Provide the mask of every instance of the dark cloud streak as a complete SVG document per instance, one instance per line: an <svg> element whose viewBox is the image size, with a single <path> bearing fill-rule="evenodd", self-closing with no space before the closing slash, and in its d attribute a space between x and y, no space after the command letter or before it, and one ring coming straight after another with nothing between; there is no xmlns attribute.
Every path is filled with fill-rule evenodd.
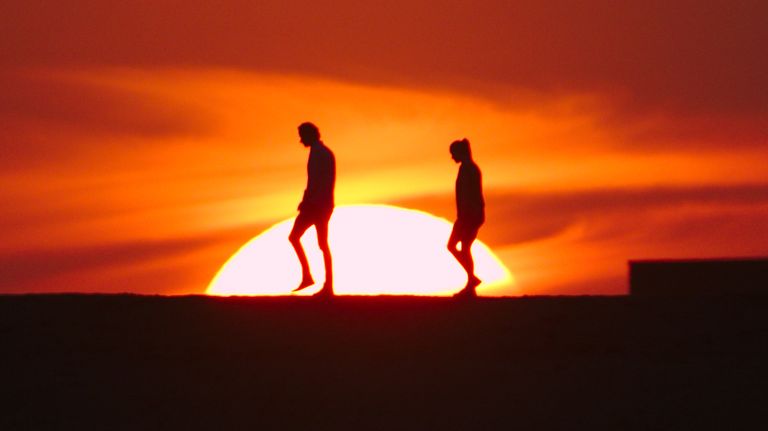
<svg viewBox="0 0 768 431"><path fill-rule="evenodd" d="M718 242L728 249L730 244L751 235L756 240L768 243L768 230L758 228L755 219L763 216L755 208L762 207L768 212L768 184L735 186L666 187L631 189L614 189L534 194L514 191L506 192L492 191L486 196L487 208L487 223L479 237L494 246L520 244L552 237L579 223L587 225L586 240L598 241L616 236L640 234L663 228L664 234L659 236L671 241L679 227L680 239L709 238L708 242ZM454 219L453 196L428 196L396 202L396 204L428 211L450 220ZM659 220L650 216L659 211L684 211L691 208L701 209L700 215L692 215L690 228L680 225L659 225ZM747 208L741 215L722 215L731 208ZM727 225L731 237L717 230L718 224ZM669 223L678 223L671 217ZM697 235L690 234L692 228Z"/></svg>
<svg viewBox="0 0 768 431"><path fill-rule="evenodd" d="M81 285L63 286L56 283L60 277L79 280L83 283L90 283L94 273L139 267L146 264L167 262L177 257L218 247L226 249L225 253L232 253L264 228L264 226L248 226L250 227L203 235L197 237L139 241L74 247L64 247L49 249L30 249L0 254L0 293L60 291L64 290L77 291L84 289ZM130 286L132 291L155 293L171 290L179 287L155 282L142 285ZM212 277L216 270L230 255L218 255L213 261L209 276ZM91 286L102 291L110 291L120 284L118 279L115 285L108 283L102 286ZM202 284L196 287L203 289L208 280L202 280ZM184 278L185 274L175 274L178 279ZM134 269L130 272L141 272Z"/></svg>
<svg viewBox="0 0 768 431"><path fill-rule="evenodd" d="M238 0L212 3L207 1L108 2L88 0L60 3L32 3L15 0L7 4L1 22L7 36L0 44L3 65L168 66L238 67L260 71L324 75L340 79L453 88L511 101L515 93L498 88L559 94L577 92L599 93L621 100L624 111L659 111L693 113L765 113L768 101L765 89L768 64L762 51L768 42L768 3L756 0L702 2L690 0L631 2L550 0L464 2L406 1L375 3L346 0L330 2L268 0L257 2Z"/></svg>
<svg viewBox="0 0 768 431"><path fill-rule="evenodd" d="M161 136L203 132L202 127L202 116L187 107L174 105L169 101L148 95L82 82L71 82L61 79L4 74L0 94L0 118L44 123L48 125L57 125L86 130L91 133L111 135L118 134L144 136Z"/></svg>
<svg viewBox="0 0 768 431"><path fill-rule="evenodd" d="M214 126L199 109L151 95L68 79L9 71L0 72L0 126L4 131L0 141L3 156L0 160L0 167L5 169L24 168L55 159L60 161L64 158L76 156L80 148L92 146L94 139L102 146L108 146L117 137L151 137L198 136L210 132Z"/></svg>

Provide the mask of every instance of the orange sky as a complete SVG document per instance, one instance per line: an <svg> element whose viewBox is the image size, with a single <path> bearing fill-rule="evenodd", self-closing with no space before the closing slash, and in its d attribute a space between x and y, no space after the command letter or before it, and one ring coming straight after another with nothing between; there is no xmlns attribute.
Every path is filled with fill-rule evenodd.
<svg viewBox="0 0 768 431"><path fill-rule="evenodd" d="M156 293L201 293L219 266L242 244L271 224L293 215L305 183L306 150L297 143L296 124L307 119L316 122L338 161L337 203L388 203L423 210L452 219L455 168L446 148L453 139L468 137L484 175L488 220L479 237L496 251L516 277L515 294L626 293L626 260L635 258L753 256L768 254L768 120L767 64L761 51L768 39L762 18L768 13L763 2L647 2L642 5L617 5L611 2L488 2L473 5L441 2L396 2L384 8L356 2L222 2L101 2L81 1L41 6L11 1L0 18L6 37L0 38L0 185L0 223L4 240L0 246L0 292L82 291Z"/></svg>

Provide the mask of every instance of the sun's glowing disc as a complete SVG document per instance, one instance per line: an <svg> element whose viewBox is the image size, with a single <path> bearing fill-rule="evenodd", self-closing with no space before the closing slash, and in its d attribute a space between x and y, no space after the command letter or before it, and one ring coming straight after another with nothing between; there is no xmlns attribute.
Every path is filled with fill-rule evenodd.
<svg viewBox="0 0 768 431"><path fill-rule="evenodd" d="M370 295L383 294L431 295L447 295L459 290L466 282L466 273L445 247L453 225L446 220L424 212L385 205L353 205L336 207L329 225L329 241L333 258L334 289L337 294ZM214 295L286 295L299 284L301 276L300 264L287 238L295 220L291 218L273 226L251 240L238 250L223 266L210 283L207 293ZM483 282L478 291L481 295L483 288L512 283L512 277L509 271L484 243L477 240L472 246L476 274ZM302 239L316 285L305 290L302 294L311 294L319 290L325 278L322 255L317 245L315 229L310 227Z"/></svg>

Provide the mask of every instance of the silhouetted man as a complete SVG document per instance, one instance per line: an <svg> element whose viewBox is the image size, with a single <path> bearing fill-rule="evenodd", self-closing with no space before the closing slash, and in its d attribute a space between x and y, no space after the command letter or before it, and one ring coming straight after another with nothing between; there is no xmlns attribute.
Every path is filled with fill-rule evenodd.
<svg viewBox="0 0 768 431"><path fill-rule="evenodd" d="M457 212L457 218L450 236L447 247L466 271L468 279L466 286L454 296L472 298L476 296L476 287L482 282L474 273L474 263L471 253L471 247L478 234L479 229L485 220L484 201L482 190L482 178L481 171L472 158L469 141L465 138L454 142L450 146L450 152L454 161L461 164L458 173L455 189ZM456 247L461 242L461 248Z"/></svg>
<svg viewBox="0 0 768 431"><path fill-rule="evenodd" d="M295 250L302 269L302 280L300 284L293 292L299 291L315 283L311 275L309 265L300 240L305 231L313 224L316 228L318 243L323 255L326 278L323 287L315 296L333 296L333 285L332 260L328 242L328 226L334 207L335 165L335 158L333 153L320 139L319 129L313 123L305 122L298 127L300 142L306 147L310 148L307 169L308 179L302 200L298 207L299 212L290 235L289 239Z"/></svg>

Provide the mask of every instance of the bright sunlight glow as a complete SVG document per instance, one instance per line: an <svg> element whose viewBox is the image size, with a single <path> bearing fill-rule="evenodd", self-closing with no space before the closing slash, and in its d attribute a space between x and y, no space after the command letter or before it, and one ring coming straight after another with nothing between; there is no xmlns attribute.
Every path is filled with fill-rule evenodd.
<svg viewBox="0 0 768 431"><path fill-rule="evenodd" d="M353 205L336 207L329 226L329 241L333 258L334 289L337 294L368 295L387 294L426 295L449 295L459 290L466 282L466 273L445 247L453 225L446 220L424 212L385 205ZM301 271L295 253L287 239L294 221L292 217L275 225L249 241L226 262L210 283L207 293L214 295L287 295L299 284ZM513 283L511 273L484 243L478 240L472 246L476 274L483 282L477 292L482 295L483 288ZM323 256L317 246L315 229L311 228L303 235L302 240L316 284L300 293L304 295L318 292L324 280Z"/></svg>

